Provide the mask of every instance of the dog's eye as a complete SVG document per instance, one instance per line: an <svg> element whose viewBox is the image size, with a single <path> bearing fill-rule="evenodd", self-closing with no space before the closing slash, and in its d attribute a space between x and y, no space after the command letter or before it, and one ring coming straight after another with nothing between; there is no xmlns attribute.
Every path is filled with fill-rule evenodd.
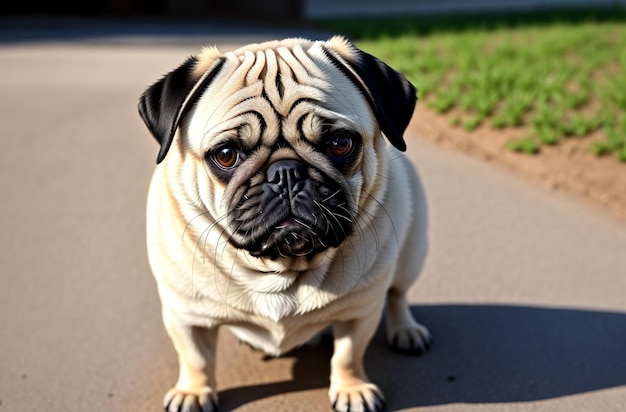
<svg viewBox="0 0 626 412"><path fill-rule="evenodd" d="M218 166L224 169L230 169L236 165L239 157L239 155L236 149L230 146L225 146L220 149L214 154L214 160Z"/></svg>
<svg viewBox="0 0 626 412"><path fill-rule="evenodd" d="M329 154L339 157L345 157L349 156L352 152L355 146L354 141L349 135L340 133L333 136L328 143L328 148Z"/></svg>

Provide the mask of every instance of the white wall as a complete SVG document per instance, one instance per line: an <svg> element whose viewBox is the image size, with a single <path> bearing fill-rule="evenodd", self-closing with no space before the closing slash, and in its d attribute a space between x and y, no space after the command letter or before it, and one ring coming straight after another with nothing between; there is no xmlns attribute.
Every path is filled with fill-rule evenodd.
<svg viewBox="0 0 626 412"><path fill-rule="evenodd" d="M468 12L525 11L561 7L579 8L584 7L611 7L615 4L626 8L626 0L435 0L309 0L304 0L304 18L350 17L361 16L421 14L435 13Z"/></svg>

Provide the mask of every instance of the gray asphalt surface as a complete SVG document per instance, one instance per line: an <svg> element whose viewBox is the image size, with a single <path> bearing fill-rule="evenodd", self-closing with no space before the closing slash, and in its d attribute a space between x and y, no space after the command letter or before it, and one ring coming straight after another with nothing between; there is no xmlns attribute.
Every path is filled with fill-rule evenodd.
<svg viewBox="0 0 626 412"><path fill-rule="evenodd" d="M65 22L41 20L26 22L3 20L0 25L0 228L0 411L159 411L163 394L176 380L178 360L161 324L158 298L145 253L145 196L158 149L137 115L136 102L143 89L205 44L231 45L301 33L240 25L178 26L147 22ZM415 314L429 327L436 341L431 353L416 359L388 352L381 333L373 340L365 362L369 373L387 395L389 411L617 411L626 410L626 225L581 200L542 189L495 167L434 146L414 136L407 136L410 157L418 166L427 190L431 219L431 252L425 271L410 293ZM220 337L217 373L222 411L326 411L330 349L323 347L306 348L270 361L237 343L225 329ZM324 38L327 34L306 32L302 35Z"/></svg>

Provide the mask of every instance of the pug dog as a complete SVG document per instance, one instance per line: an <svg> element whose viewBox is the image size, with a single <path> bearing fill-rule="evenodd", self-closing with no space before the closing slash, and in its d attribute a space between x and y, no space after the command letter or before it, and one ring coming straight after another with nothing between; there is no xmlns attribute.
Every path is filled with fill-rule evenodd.
<svg viewBox="0 0 626 412"><path fill-rule="evenodd" d="M401 152L407 148L403 136L417 101L416 88L401 74L339 35L323 42L294 38L248 45L225 53L214 47L205 48L149 87L139 98L139 114L160 146L147 201L147 251L160 296L164 326L179 357L179 381L163 398L166 411L215 411L218 403L214 362L219 327L226 324L238 339L275 357L307 342L331 325L334 343L329 388L330 403L335 411L382 411L386 402L380 389L366 374L362 359L382 315L386 316L387 338L392 350L415 355L430 349L430 332L412 317L405 294L422 269L427 253L427 203L417 172Z"/></svg>

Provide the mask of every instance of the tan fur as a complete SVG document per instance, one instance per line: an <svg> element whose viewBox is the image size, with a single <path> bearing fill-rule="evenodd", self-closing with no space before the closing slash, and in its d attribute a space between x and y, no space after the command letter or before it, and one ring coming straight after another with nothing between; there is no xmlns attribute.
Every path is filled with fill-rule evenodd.
<svg viewBox="0 0 626 412"><path fill-rule="evenodd" d="M428 331L411 317L404 294L420 272L427 250L427 223L425 198L418 178L409 162L396 150L387 146L366 99L325 56L321 49L325 46L347 60L354 58L350 44L338 36L325 43L298 39L264 43L222 53L217 48L206 48L199 54L193 76L204 77L220 57L225 59L224 68L199 99L178 130L172 148L153 174L147 205L147 241L150 263L159 288L165 327L179 355L180 373L177 384L165 397L170 411L185 410L182 404L197 402L208 411L218 401L213 367L218 326L227 325L241 339L271 355L279 355L306 342L328 325L333 325L335 340L329 395L337 410L362 410L361 397L372 411L383 394L365 373L362 359L387 300L388 333L401 347L429 341ZM311 261L296 257L273 260L254 257L229 243L225 217L231 200L241 195L241 187L256 176L269 161L296 158L323 170L350 193L350 201L358 207L354 233L337 248L328 249ZM362 134L364 151L358 165L345 176L333 168L324 156L293 136L296 125L302 115L305 138L314 144L320 136L322 118L330 118ZM208 170L202 155L224 138L239 129L240 139L251 147L261 146L227 184L221 182ZM262 135L257 117L243 114L252 108L262 114L267 127ZM290 146L273 153L270 149L280 134ZM304 102L290 110L294 103L305 96L321 103ZM285 90L277 90L272 76L280 76ZM259 96L264 92L274 109Z"/></svg>

